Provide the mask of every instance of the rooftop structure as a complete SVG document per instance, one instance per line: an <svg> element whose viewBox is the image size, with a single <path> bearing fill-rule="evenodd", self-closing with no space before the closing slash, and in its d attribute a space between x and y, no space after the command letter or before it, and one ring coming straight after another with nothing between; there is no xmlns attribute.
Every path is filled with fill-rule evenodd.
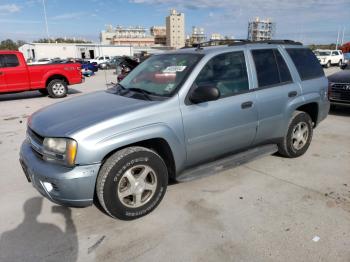
<svg viewBox="0 0 350 262"><path fill-rule="evenodd" d="M269 18L265 19L260 19L261 18L257 17L254 19L249 21L248 26L248 39L252 41L256 41L269 40L274 36L276 24L272 22L273 21Z"/></svg>

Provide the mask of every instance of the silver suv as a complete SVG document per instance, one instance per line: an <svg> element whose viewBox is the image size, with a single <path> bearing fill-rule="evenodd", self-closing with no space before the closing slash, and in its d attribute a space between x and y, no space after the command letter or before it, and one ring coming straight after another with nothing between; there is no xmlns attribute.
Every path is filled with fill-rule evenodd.
<svg viewBox="0 0 350 262"><path fill-rule="evenodd" d="M189 48L152 56L133 70L126 78L113 88L67 100L42 109L32 115L28 121L27 139L23 143L20 154L20 161L28 180L44 196L56 203L72 206L88 206L96 199L110 216L126 220L137 218L151 212L160 202L165 194L169 179L180 180L194 167L219 158L266 145L277 145L280 154L291 158L301 156L308 148L312 138L313 130L321 120L325 119L329 111L328 82L316 57L309 49L292 41L272 41L264 42L234 41L222 46Z"/></svg>

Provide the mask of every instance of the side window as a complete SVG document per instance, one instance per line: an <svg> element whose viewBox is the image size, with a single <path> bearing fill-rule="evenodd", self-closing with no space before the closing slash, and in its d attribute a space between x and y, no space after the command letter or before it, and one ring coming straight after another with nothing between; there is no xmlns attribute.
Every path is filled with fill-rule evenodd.
<svg viewBox="0 0 350 262"><path fill-rule="evenodd" d="M324 72L318 60L314 54L310 49L304 48L286 48L287 51L295 65L296 68L300 76L301 80L306 80L315 78L322 77L324 76Z"/></svg>
<svg viewBox="0 0 350 262"><path fill-rule="evenodd" d="M4 66L5 67L16 67L20 64L19 63L17 56L14 54L6 54L4 55L3 56L3 60L2 58Z"/></svg>
<svg viewBox="0 0 350 262"><path fill-rule="evenodd" d="M292 78L289 70L285 61L282 56L278 50L274 50L274 52L276 60L278 66L280 81L281 83L292 82Z"/></svg>
<svg viewBox="0 0 350 262"><path fill-rule="evenodd" d="M216 56L209 61L204 67L197 77L194 84L199 88L202 86L213 85L217 87L220 91L221 97L226 97L245 92L249 90L249 85L246 66L245 59L243 51L234 52L221 54Z"/></svg>
<svg viewBox="0 0 350 262"><path fill-rule="evenodd" d="M0 68L4 67L4 61L3 63L4 59L3 56L5 55L0 55Z"/></svg>
<svg viewBox="0 0 350 262"><path fill-rule="evenodd" d="M255 64L259 87L267 87L277 85L277 84L291 82L292 80L289 70L283 58L277 49L258 49L256 50L252 50L253 59Z"/></svg>

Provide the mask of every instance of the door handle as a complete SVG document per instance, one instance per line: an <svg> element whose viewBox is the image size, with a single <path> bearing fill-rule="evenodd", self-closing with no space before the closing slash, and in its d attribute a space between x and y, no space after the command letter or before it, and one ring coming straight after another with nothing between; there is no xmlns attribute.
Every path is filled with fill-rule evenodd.
<svg viewBox="0 0 350 262"><path fill-rule="evenodd" d="M297 91L292 91L288 93L288 97L293 97L297 96Z"/></svg>
<svg viewBox="0 0 350 262"><path fill-rule="evenodd" d="M245 102L241 104L241 108L244 109L252 107L253 103L252 101L249 101Z"/></svg>

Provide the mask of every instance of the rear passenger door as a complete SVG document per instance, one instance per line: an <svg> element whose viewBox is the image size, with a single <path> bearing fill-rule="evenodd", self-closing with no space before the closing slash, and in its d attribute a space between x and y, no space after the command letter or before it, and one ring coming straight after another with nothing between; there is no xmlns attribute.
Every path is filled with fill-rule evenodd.
<svg viewBox="0 0 350 262"><path fill-rule="evenodd" d="M257 108L259 117L259 121L257 135L254 143L257 144L270 140L273 142L284 135L285 129L285 120L288 105L301 94L301 89L297 82L293 80L290 70L286 62L279 49L277 48L261 49L255 49L251 50L252 58L256 75L256 82L255 91L257 98Z"/></svg>
<svg viewBox="0 0 350 262"><path fill-rule="evenodd" d="M202 69L195 80L189 93L195 89L199 89L203 86L215 86L219 89L221 94L219 100L194 104L188 101L181 107L187 150L187 164L191 165L208 159L217 157L226 153L248 147L252 142L256 134L257 120L257 113L255 105L255 94L249 92L249 83L245 56L243 51L238 51L234 52L225 53L212 57Z"/></svg>

